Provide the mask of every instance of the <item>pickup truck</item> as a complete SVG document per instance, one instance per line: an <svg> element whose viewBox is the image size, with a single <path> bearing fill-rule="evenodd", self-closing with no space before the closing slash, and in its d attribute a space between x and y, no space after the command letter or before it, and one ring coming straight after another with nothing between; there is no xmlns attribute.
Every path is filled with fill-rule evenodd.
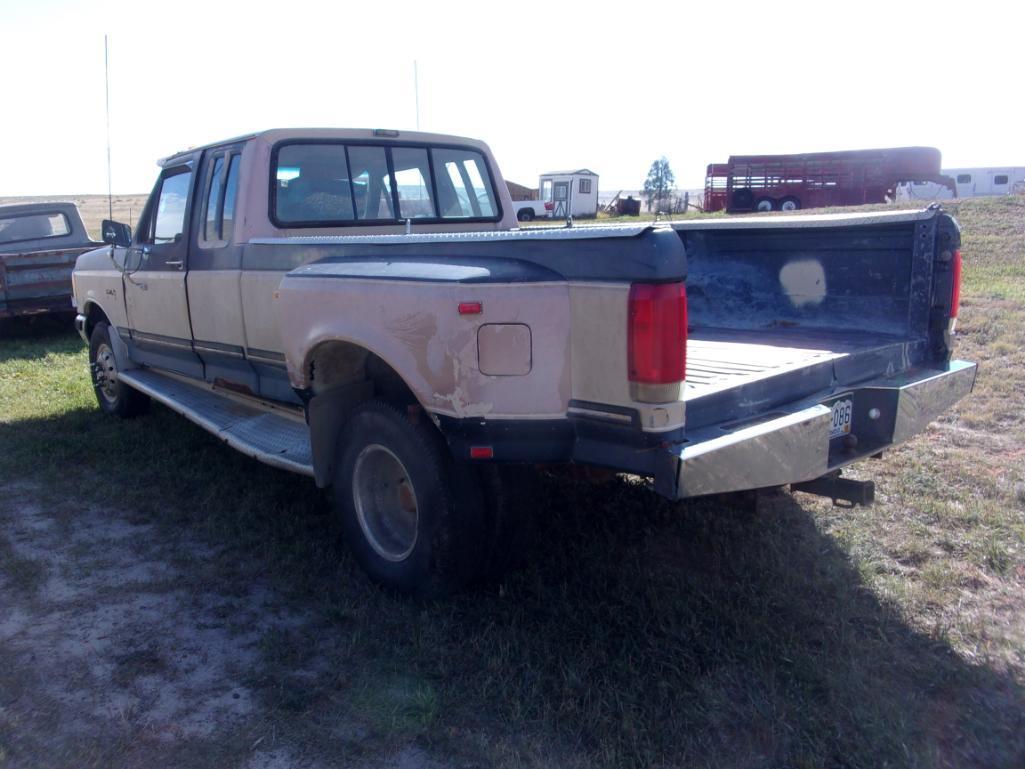
<svg viewBox="0 0 1025 769"><path fill-rule="evenodd" d="M45 313L60 313L73 314L71 275L78 255L102 245L90 239L76 206L67 202L43 202L37 203L0 206L0 318Z"/></svg>
<svg viewBox="0 0 1025 769"><path fill-rule="evenodd" d="M144 412L151 398L175 410L242 452L272 466L311 476L319 487L329 488L353 554L374 580L400 591L431 597L501 570L524 525L513 500L531 467L580 464L643 476L669 500L792 484L837 500L869 502L871 487L839 476L841 468L910 438L974 387L975 364L950 359L960 280L960 228L941 208L864 214L690 220L665 224L522 229L494 159L485 143L449 136L379 130L277 129L199 147L166 158L134 235L123 223L103 222L106 247L79 256L74 276L78 327L87 344L99 407L122 418Z"/></svg>
<svg viewBox="0 0 1025 769"><path fill-rule="evenodd" d="M514 201L512 204L516 213L517 220L523 222L528 222L538 218L551 218L554 207L552 203L536 199L526 200Z"/></svg>

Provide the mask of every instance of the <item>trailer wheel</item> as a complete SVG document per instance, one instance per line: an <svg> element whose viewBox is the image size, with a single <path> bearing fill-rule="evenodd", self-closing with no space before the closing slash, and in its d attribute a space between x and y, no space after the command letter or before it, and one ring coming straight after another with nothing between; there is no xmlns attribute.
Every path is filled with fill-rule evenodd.
<svg viewBox="0 0 1025 769"><path fill-rule="evenodd" d="M334 505L348 543L357 561L375 582L399 592L423 599L442 597L463 586L478 574L485 540L484 506L479 479L469 466L453 460L439 434L426 419L415 422L399 409L381 401L374 400L363 403L353 412L340 433L334 484Z"/></svg>
<svg viewBox="0 0 1025 769"><path fill-rule="evenodd" d="M107 323L101 320L95 326L90 336L89 359L94 389L100 408L106 413L123 418L127 418L144 413L148 410L150 400L148 396L126 385L118 380L118 371Z"/></svg>
<svg viewBox="0 0 1025 769"><path fill-rule="evenodd" d="M769 212L774 210L775 206L773 200L769 198L764 197L758 199L755 205L755 210L761 212Z"/></svg>
<svg viewBox="0 0 1025 769"><path fill-rule="evenodd" d="M780 204L780 210L785 211L790 211L799 210L801 207L800 201L794 197L785 197Z"/></svg>
<svg viewBox="0 0 1025 769"><path fill-rule="evenodd" d="M519 210L517 214L517 220L527 222L534 220L534 211L528 208L524 208Z"/></svg>

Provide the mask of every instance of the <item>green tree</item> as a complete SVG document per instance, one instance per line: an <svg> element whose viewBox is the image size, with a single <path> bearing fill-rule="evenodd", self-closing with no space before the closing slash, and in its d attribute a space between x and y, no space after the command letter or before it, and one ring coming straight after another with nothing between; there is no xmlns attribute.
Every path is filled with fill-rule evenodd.
<svg viewBox="0 0 1025 769"><path fill-rule="evenodd" d="M671 198L671 193L675 185L675 178L667 159L664 155L652 163L643 187L643 191L646 198L649 210L661 211L664 201ZM653 204L657 203L657 207Z"/></svg>

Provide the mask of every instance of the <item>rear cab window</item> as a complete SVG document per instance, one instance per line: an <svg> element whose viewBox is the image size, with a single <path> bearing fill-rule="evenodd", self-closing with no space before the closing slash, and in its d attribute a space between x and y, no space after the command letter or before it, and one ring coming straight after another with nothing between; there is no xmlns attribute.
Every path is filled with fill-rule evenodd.
<svg viewBox="0 0 1025 769"><path fill-rule="evenodd" d="M438 223L453 220L472 221L499 221L500 211L489 168L482 153L472 148L362 142L298 140L277 145L272 152L270 218L279 227L323 227L396 224L409 220Z"/></svg>
<svg viewBox="0 0 1025 769"><path fill-rule="evenodd" d="M70 224L66 215L60 212L41 212L0 218L0 244L65 236L70 234L71 230Z"/></svg>

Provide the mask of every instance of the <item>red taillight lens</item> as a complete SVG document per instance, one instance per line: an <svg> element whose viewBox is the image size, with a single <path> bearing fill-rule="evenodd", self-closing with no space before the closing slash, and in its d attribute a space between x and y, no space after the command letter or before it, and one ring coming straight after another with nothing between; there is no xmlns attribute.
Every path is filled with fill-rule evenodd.
<svg viewBox="0 0 1025 769"><path fill-rule="evenodd" d="M685 379L686 361L687 317L686 292L684 282L657 284L633 284L630 289L628 311L628 369L630 381L645 384L665 384L681 382Z"/></svg>
<svg viewBox="0 0 1025 769"><path fill-rule="evenodd" d="M959 249L954 252L952 267L953 272L952 277L952 285L951 308L950 317L955 319L958 315L961 289L962 259L961 251Z"/></svg>

